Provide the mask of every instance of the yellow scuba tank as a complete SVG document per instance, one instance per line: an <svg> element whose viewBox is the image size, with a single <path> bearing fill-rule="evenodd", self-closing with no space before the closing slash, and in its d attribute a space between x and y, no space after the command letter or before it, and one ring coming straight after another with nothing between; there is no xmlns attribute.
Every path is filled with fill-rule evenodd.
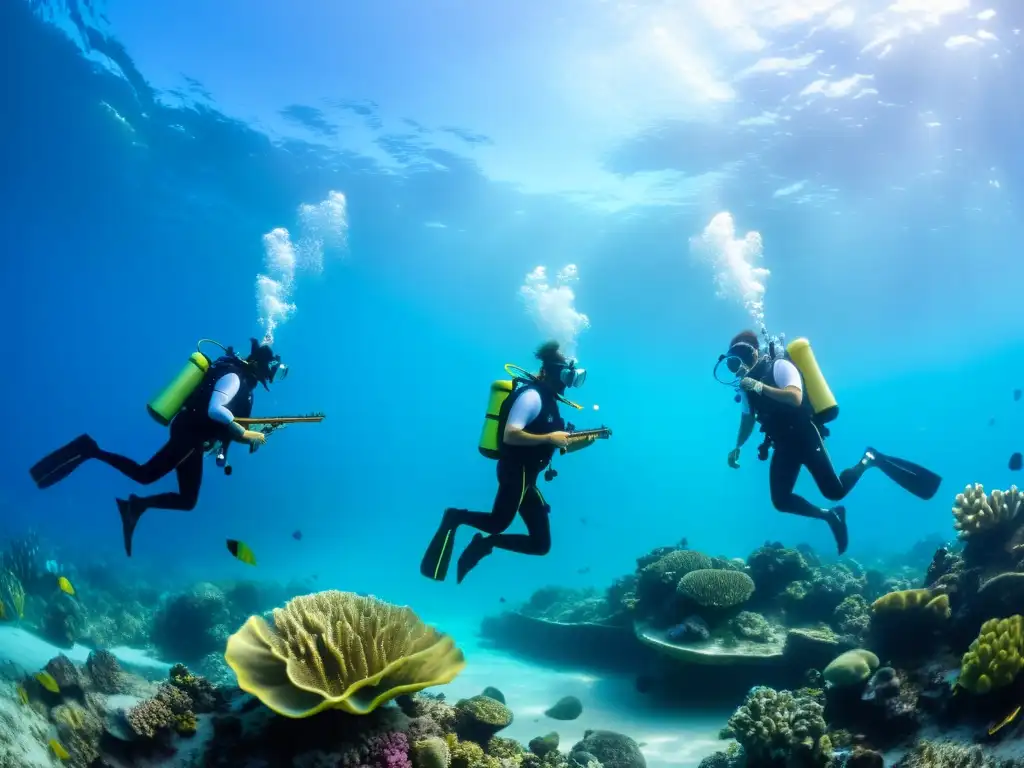
<svg viewBox="0 0 1024 768"><path fill-rule="evenodd" d="M171 382L155 397L147 405L147 410L152 417L163 426L167 426L182 407L187 399L197 388L203 380L211 364L210 360L201 352L197 350L190 357L185 365Z"/></svg>
<svg viewBox="0 0 1024 768"><path fill-rule="evenodd" d="M821 424L827 423L835 419L839 412L839 406L824 377L817 362L809 341L805 338L798 338L788 344L786 352L803 377L805 386L805 394L809 399L815 415L815 421Z"/></svg>
<svg viewBox="0 0 1024 768"><path fill-rule="evenodd" d="M499 458L499 451L500 437L498 433L499 417L502 406L514 388L514 382L510 380L496 380L491 383L487 410L478 448L479 452L486 458L495 460Z"/></svg>

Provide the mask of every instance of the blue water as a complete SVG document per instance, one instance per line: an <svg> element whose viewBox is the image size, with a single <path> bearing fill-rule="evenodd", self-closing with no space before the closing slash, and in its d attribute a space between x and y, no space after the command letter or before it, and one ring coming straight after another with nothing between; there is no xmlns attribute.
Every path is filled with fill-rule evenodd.
<svg viewBox="0 0 1024 768"><path fill-rule="evenodd" d="M928 534L952 537L950 503L966 482L1009 487L1008 454L1022 448L1020 312L1021 258L1020 37L1008 2L899 13L865 2L801 15L783 0L726 23L703 1L688 12L605 3L483 4L471 2L346 4L245 2L151 4L9 0L1 5L4 113L0 120L4 419L0 488L4 533L38 529L61 561L101 558L126 579L152 575L184 581L253 575L224 551L225 538L244 539L259 556L258 576L376 594L463 627L548 583L604 587L649 549L685 538L704 551L741 557L767 539L831 549L824 525L775 513L767 499L767 470L748 443L740 473L725 466L739 417L730 393L710 373L732 334L752 323L740 300L717 296L711 267L694 259L688 245L720 211L731 211L738 234L761 232L768 278L764 302L771 331L809 337L843 411L828 445L837 465L852 462L868 444L926 465L945 476L944 489L929 503L911 499L878 476L869 476L849 499L852 558L903 551ZM182 365L201 336L240 346L261 333L255 283L264 266L263 235L280 226L299 232L299 205L323 202L333 190L346 197L347 241L324 248L322 272L297 272L291 298L299 309L275 331L275 347L293 368L288 382L256 397L259 414L327 412L323 424L288 428L252 458L237 453L230 479L208 464L201 502L193 513L150 511L140 525L131 562L123 556L114 499L136 489L106 466L88 466L45 494L34 489L26 469L40 456L85 430L111 449L145 459L166 437L143 407ZM576 264L575 307L591 320L576 342L589 374L577 426L613 426L614 438L558 463L560 478L543 488L552 506L552 552L544 559L497 553L462 585L429 583L418 575L418 561L444 506L490 508L495 468L475 452L489 384L509 361L530 367L532 350L546 337L518 293L528 274L542 265L552 274ZM817 499L808 478L798 488Z"/></svg>

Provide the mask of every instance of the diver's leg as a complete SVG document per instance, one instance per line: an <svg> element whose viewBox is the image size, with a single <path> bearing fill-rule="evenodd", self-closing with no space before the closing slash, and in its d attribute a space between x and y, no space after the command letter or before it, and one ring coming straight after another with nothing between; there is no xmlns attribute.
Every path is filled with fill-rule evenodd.
<svg viewBox="0 0 1024 768"><path fill-rule="evenodd" d="M488 534L495 535L503 532L511 525L527 491L527 472L521 465L500 461L497 468L498 486L490 514L460 509L446 509L446 519L450 528L466 525Z"/></svg>
<svg viewBox="0 0 1024 768"><path fill-rule="evenodd" d="M482 533L476 533L460 557L457 566L457 580L460 584L467 574L485 557L491 553L499 540L508 538L517 539L526 539L526 536L505 537L503 533L511 524L515 516L530 493L530 489L536 480L536 473L529 472L521 465L507 465L499 469L499 488L491 514L470 513L468 524L491 535L485 537Z"/></svg>
<svg viewBox="0 0 1024 768"><path fill-rule="evenodd" d="M523 494L523 474L516 465L499 461L496 469L498 486L491 513L474 512L462 509L450 508L445 511L441 522L421 560L420 571L425 577L438 581L445 580L454 548L456 530L462 524L490 533L499 533L509 527L513 521Z"/></svg>
<svg viewBox="0 0 1024 768"><path fill-rule="evenodd" d="M819 455L815 452L813 444L792 443L776 444L771 461L769 476L772 502L776 509L783 512L816 519L825 520L828 524L836 542L838 553L843 554L848 546L848 533L845 517L845 508L841 506L830 509L823 509L812 504L802 497L793 492L801 466L807 466L813 473L815 464L820 463ZM817 472L825 476L819 466ZM819 476L814 476L817 483Z"/></svg>
<svg viewBox="0 0 1024 768"><path fill-rule="evenodd" d="M130 458L100 449L94 454L95 458L107 464L138 484L147 485L157 481L171 472L187 453L191 446L187 446L181 438L172 434L170 440L163 446L145 463L141 464Z"/></svg>
<svg viewBox="0 0 1024 768"><path fill-rule="evenodd" d="M542 556L548 554L551 545L549 507L536 485L536 477L533 477L533 484L529 484L519 509L519 513L527 528L527 535L503 533L489 537L485 540L491 547L528 555Z"/></svg>
<svg viewBox="0 0 1024 768"><path fill-rule="evenodd" d="M198 500L203 474L203 455L202 446L195 446L184 455L174 467L177 476L179 492L168 492L145 497L131 496L132 507L140 514L145 510L153 508L183 511L190 511L194 509Z"/></svg>
<svg viewBox="0 0 1024 768"><path fill-rule="evenodd" d="M197 503L203 475L203 452L200 445L191 449L181 458L175 467L179 488L179 492L171 492L145 497L130 496L128 500L116 499L122 523L125 550L127 555L131 557L133 534L139 520L145 511L152 508L186 511L193 510Z"/></svg>

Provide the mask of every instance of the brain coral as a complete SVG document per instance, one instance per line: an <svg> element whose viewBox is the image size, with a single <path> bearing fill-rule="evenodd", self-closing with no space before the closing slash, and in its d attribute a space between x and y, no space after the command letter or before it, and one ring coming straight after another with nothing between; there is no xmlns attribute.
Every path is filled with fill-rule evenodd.
<svg viewBox="0 0 1024 768"><path fill-rule="evenodd" d="M686 574L678 583L678 592L703 607L729 608L746 602L754 592L755 586L753 580L743 572L718 569L701 569Z"/></svg>
<svg viewBox="0 0 1024 768"><path fill-rule="evenodd" d="M259 698L270 709L289 718L307 717L327 708L339 708L354 714L365 714L395 697L452 681L466 665L453 640L422 622L410 608L397 606L369 597L333 590L293 598L285 607L273 610L273 627L259 616L251 616L239 631L229 638L225 658L237 676L239 688Z"/></svg>

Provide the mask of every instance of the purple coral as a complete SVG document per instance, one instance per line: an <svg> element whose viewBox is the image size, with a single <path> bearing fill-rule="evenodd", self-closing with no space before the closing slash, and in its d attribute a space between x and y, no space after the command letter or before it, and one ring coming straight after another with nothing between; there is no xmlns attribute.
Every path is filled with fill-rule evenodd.
<svg viewBox="0 0 1024 768"><path fill-rule="evenodd" d="M409 743L406 734L398 731L392 731L384 733L373 738L370 743L368 753L368 764L374 768L412 768L409 756Z"/></svg>

